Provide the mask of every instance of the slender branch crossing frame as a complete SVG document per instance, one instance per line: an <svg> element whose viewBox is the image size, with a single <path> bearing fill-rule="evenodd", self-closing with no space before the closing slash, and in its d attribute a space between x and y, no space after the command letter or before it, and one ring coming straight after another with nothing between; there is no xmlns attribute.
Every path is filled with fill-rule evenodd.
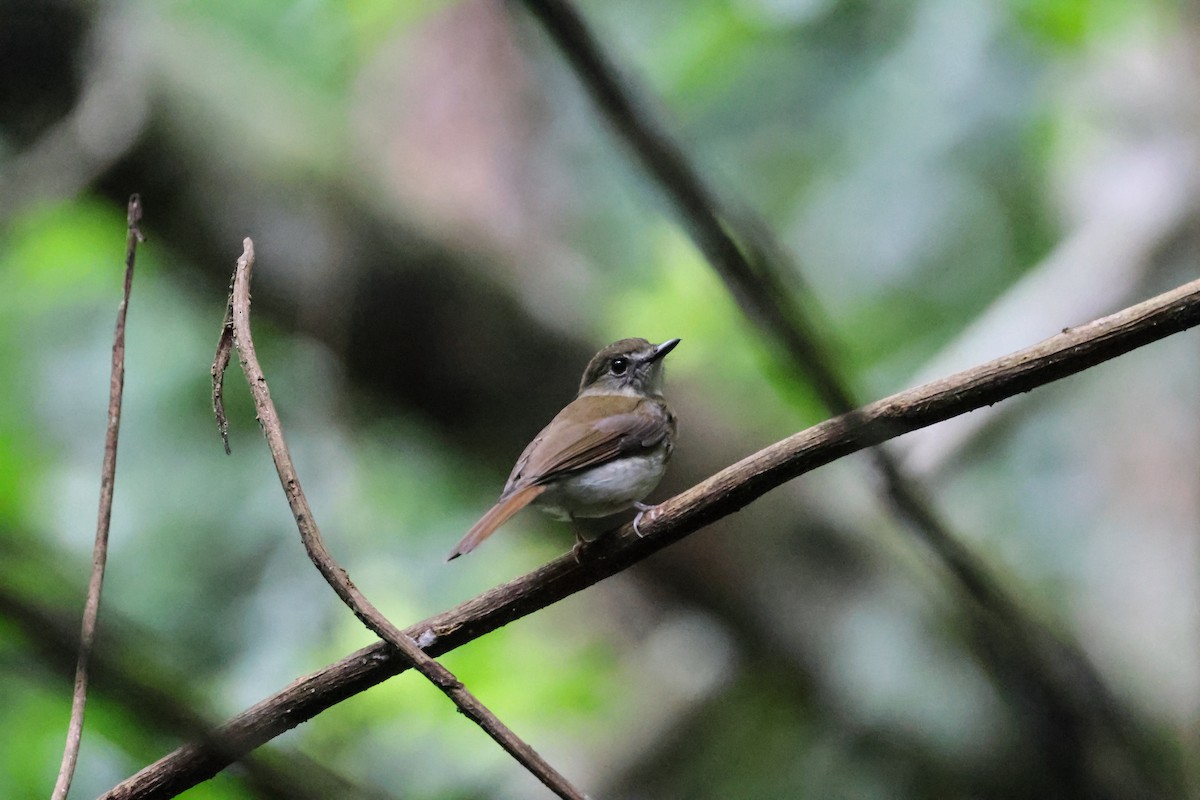
<svg viewBox="0 0 1200 800"><path fill-rule="evenodd" d="M594 543L581 563L569 553L442 613L408 627L403 632L431 656L443 654L603 580L741 508L788 481L849 454L1078 373L1103 362L1200 324L1200 281L1194 281L1141 303L1079 327L1069 328L1036 345L875 402L792 435L745 458L659 505L657 514L642 523L640 538L629 523ZM107 800L172 797L216 774L233 760L334 705L407 669L409 661L387 644L379 641L299 680L234 717L217 731L224 738L219 749L204 743L190 743L151 764L104 795Z"/></svg>

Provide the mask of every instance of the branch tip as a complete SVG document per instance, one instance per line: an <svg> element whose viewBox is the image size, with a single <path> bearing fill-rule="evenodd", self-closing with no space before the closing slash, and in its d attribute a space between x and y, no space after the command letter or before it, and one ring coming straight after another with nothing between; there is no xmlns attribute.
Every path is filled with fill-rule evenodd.
<svg viewBox="0 0 1200 800"><path fill-rule="evenodd" d="M130 196L127 207L127 228L136 238L138 242L145 242L146 238L140 229L140 223L143 213L143 207L141 201L140 194L135 193Z"/></svg>

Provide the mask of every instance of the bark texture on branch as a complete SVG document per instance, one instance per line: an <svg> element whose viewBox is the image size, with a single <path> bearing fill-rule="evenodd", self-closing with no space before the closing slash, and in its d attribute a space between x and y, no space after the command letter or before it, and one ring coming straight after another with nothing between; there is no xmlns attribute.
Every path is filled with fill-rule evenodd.
<svg viewBox="0 0 1200 800"><path fill-rule="evenodd" d="M303 489L283 433L282 426L256 353L250 321L251 300L250 285L255 260L253 242L247 237L233 277L228 305L211 371L213 383L213 407L224 447L229 453L228 426L223 407L223 376L235 348L256 406L257 415L302 542L313 564L342 601L366 627L402 654L403 658L447 696L464 716L476 724L562 800L584 800L585 796L528 744L504 724L445 667L423 651L410 637L396 627L355 585L327 548Z"/></svg>
<svg viewBox="0 0 1200 800"><path fill-rule="evenodd" d="M829 327L813 293L802 284L803 269L761 216L711 182L657 110L659 104L595 33L573 0L522 0L522 5L537 19L593 102L597 112L661 192L686 231L738 305L799 376L806 380L831 414L847 414L860 404L828 337ZM885 445L871 448L867 461L878 479L871 482L885 509L917 540L932 552L962 595L963 606L978 641L1006 640L1009 648L975 647L975 652L988 671L1006 681L1020 703L1041 707L1054 725L1029 727L1020 734L1036 738L1030 747L1046 754L1044 765L1061 792L1102 793L1115 767L1096 768L1099 758L1087 754L1117 750L1122 755L1148 750L1136 741L1127 714L1081 646L1041 621L952 527L922 484ZM1145 767L1152 759L1137 756L1125 763L1126 771L1139 774L1148 796L1157 792Z"/></svg>
<svg viewBox="0 0 1200 800"><path fill-rule="evenodd" d="M1112 315L1062 332L1032 347L883 399L800 432L755 453L659 505L659 513L641 526L644 539L626 525L591 545L582 564L569 554L405 630L431 656L442 654L557 601L618 572L712 522L733 513L790 479L844 456L914 430L960 415L1068 376L1152 342L1200 324L1200 281L1195 281ZM357 651L338 662L305 677L233 718L219 731L228 738L220 752L201 744L188 744L147 767L106 794L105 798L168 798L214 775L231 762L230 753L245 753L335 704L406 669L406 660L382 642Z"/></svg>

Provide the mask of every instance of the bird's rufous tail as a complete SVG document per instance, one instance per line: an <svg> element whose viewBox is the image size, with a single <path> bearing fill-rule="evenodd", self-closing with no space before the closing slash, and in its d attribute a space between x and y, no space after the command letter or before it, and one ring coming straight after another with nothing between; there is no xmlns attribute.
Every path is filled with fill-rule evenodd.
<svg viewBox="0 0 1200 800"><path fill-rule="evenodd" d="M477 522L473 526L449 554L446 560L451 560L471 551L515 514L539 496L547 487L543 485L530 485L520 489L496 504Z"/></svg>

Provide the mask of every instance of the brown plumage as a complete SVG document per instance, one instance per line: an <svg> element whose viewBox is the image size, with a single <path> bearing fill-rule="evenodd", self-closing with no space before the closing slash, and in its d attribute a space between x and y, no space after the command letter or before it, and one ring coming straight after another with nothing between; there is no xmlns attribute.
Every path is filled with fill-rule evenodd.
<svg viewBox="0 0 1200 800"><path fill-rule="evenodd" d="M656 346L643 339L625 339L605 348L593 358L585 371L578 396L553 419L522 452L496 504L467 533L448 557L448 561L472 550L523 507L532 503L562 519L606 516L635 505L658 484L673 448L676 419L661 395L662 375L661 359L679 342L675 339Z"/></svg>

